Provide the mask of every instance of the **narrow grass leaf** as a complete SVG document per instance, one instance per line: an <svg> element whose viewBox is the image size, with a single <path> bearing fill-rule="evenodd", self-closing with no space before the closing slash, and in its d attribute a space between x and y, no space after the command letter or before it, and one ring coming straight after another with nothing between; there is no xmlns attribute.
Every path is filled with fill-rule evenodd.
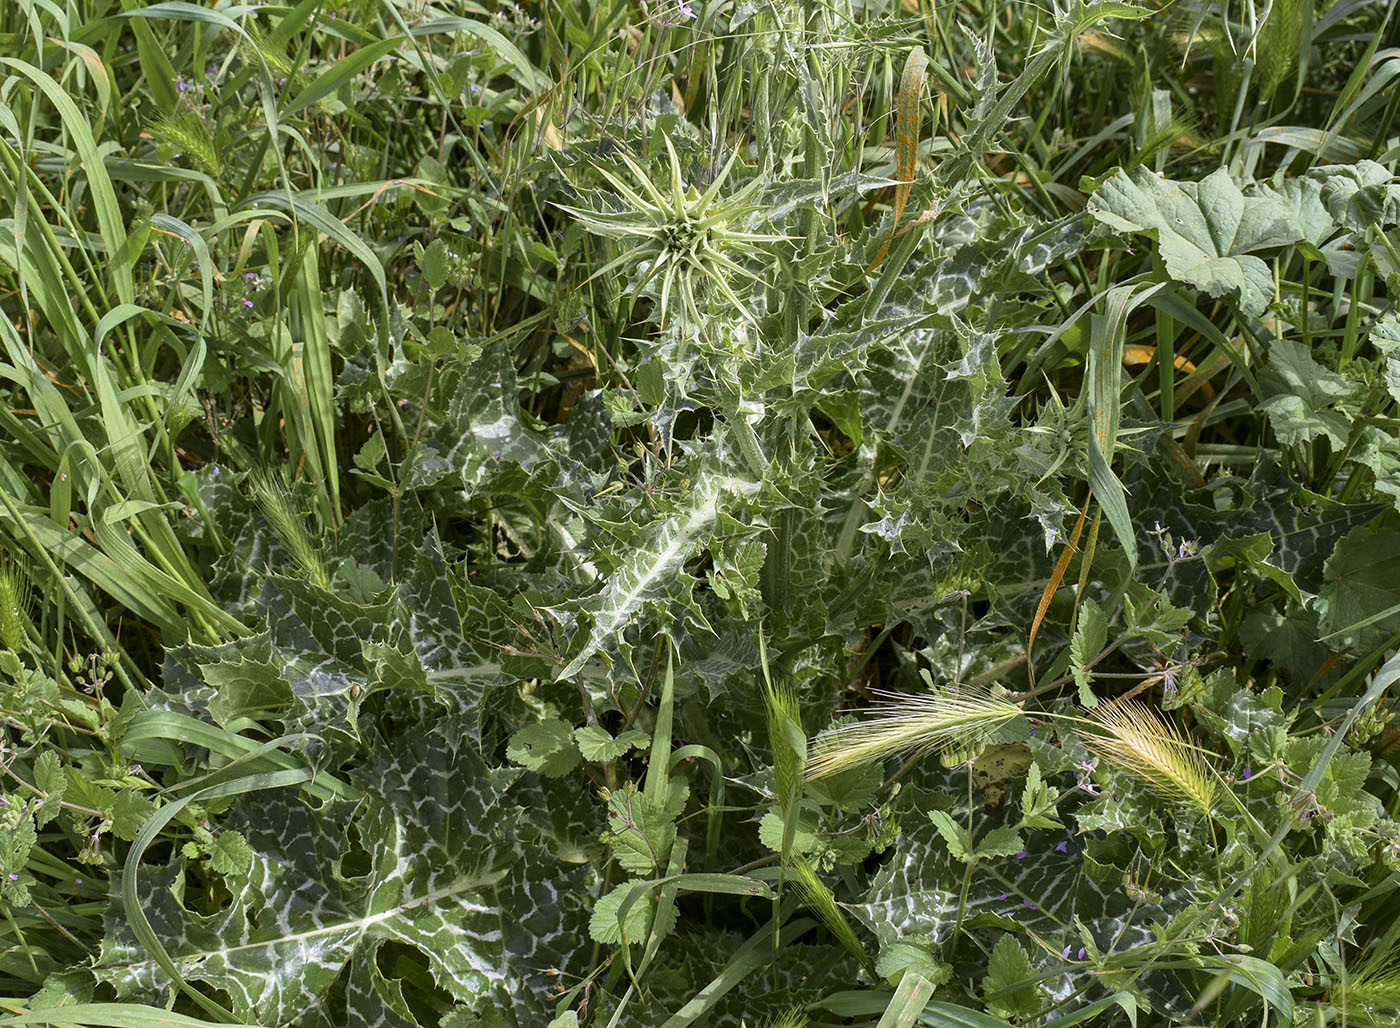
<svg viewBox="0 0 1400 1028"><path fill-rule="evenodd" d="M877 1028L907 1028L918 1020L935 988L934 983L921 975L906 973L900 980L894 995L877 1024Z"/></svg>

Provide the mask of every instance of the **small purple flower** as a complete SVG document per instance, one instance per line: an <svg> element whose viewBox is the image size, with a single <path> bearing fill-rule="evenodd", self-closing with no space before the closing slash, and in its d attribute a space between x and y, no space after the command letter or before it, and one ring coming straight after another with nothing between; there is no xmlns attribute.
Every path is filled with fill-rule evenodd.
<svg viewBox="0 0 1400 1028"><path fill-rule="evenodd" d="M1023 899L1023 905L1031 910L1036 910L1039 908L1034 904L1033 904L1028 900Z"/></svg>
<svg viewBox="0 0 1400 1028"><path fill-rule="evenodd" d="M1071 946L1066 946L1062 953L1062 957L1069 959L1071 951Z"/></svg>
<svg viewBox="0 0 1400 1028"><path fill-rule="evenodd" d="M1019 860L1023 860L1027 858L1028 854L1026 850L1023 850L1015 854L1015 859Z"/></svg>
<svg viewBox="0 0 1400 1028"><path fill-rule="evenodd" d="M1068 845L1067 840L1062 840L1056 844L1054 848L1056 852L1064 854L1068 852Z"/></svg>
<svg viewBox="0 0 1400 1028"><path fill-rule="evenodd" d="M679 12L683 18L694 20L697 16L690 3L680 3Z"/></svg>
<svg viewBox="0 0 1400 1028"><path fill-rule="evenodd" d="M177 75L175 82L177 90L182 93L187 90L187 84L182 75Z"/></svg>
<svg viewBox="0 0 1400 1028"><path fill-rule="evenodd" d="M75 878L74 883L79 885L83 884L83 879L79 878Z"/></svg>
<svg viewBox="0 0 1400 1028"><path fill-rule="evenodd" d="M249 299L245 299L243 302L247 308L254 308L254 301Z"/></svg>
<svg viewBox="0 0 1400 1028"><path fill-rule="evenodd" d="M1085 948L1081 947L1077 952L1077 959L1082 960L1086 958L1086 952Z"/></svg>
<svg viewBox="0 0 1400 1028"><path fill-rule="evenodd" d="M1250 765L1246 764L1242 768L1242 774L1245 779L1253 777Z"/></svg>
<svg viewBox="0 0 1400 1028"><path fill-rule="evenodd" d="M211 468L211 477L216 478L221 474L221 470L218 465L212 465Z"/></svg>
<svg viewBox="0 0 1400 1028"><path fill-rule="evenodd" d="M1009 898L1009 893L1003 892L998 898L999 901L1003 901Z"/></svg>
<svg viewBox="0 0 1400 1028"><path fill-rule="evenodd" d="M11 872L8 875L9 880L14 881L18 881L20 876L16 873Z"/></svg>

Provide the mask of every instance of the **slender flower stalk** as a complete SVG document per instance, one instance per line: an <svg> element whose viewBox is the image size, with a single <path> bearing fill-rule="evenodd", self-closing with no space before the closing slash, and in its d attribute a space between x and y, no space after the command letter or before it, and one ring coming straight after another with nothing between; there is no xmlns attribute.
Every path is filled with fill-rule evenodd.
<svg viewBox="0 0 1400 1028"><path fill-rule="evenodd" d="M1023 715L1021 708L1010 701L979 693L940 692L921 696L900 696L875 708L876 717L836 727L819 736L813 746L806 770L808 779L817 779L849 769L874 763L891 756L921 750L973 745L987 740L997 731Z"/></svg>

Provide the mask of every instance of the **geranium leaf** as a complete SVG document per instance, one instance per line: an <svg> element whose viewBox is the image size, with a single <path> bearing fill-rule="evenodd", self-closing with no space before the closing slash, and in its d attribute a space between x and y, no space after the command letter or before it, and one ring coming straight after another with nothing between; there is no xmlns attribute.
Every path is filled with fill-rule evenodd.
<svg viewBox="0 0 1400 1028"><path fill-rule="evenodd" d="M1141 166L1130 174L1120 171L1103 184L1092 195L1088 210L1094 219L1118 231L1149 234L1156 239L1168 275L1213 297L1232 296L1246 314L1261 316L1274 293L1271 271L1255 252L1288 245L1301 238L1301 230L1286 206L1276 197L1246 196L1223 167L1197 183L1161 179Z"/></svg>

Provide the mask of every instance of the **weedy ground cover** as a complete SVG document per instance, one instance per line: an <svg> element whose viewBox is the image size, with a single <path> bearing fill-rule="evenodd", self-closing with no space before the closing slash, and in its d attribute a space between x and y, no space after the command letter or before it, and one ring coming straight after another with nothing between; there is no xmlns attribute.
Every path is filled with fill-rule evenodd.
<svg viewBox="0 0 1400 1028"><path fill-rule="evenodd" d="M230 3L17 0L0 9L0 720L0 1002L6 1024L352 1026L1098 1026L1391 1025L1400 1017L1400 729L1392 714L1400 661L1400 46L1394 0L1024 4L914 0Z"/></svg>

